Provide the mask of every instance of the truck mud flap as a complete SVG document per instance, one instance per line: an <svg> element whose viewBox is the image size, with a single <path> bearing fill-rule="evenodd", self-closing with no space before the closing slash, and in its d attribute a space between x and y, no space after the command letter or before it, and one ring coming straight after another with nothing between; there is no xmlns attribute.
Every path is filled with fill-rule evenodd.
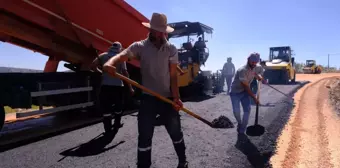
<svg viewBox="0 0 340 168"><path fill-rule="evenodd" d="M3 106L0 106L0 131L1 131L4 125L5 121L5 111Z"/></svg>

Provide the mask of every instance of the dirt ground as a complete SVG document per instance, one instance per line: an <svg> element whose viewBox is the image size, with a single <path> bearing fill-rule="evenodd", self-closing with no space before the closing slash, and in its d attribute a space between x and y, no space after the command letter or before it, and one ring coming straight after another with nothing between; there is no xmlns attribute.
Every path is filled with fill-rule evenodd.
<svg viewBox="0 0 340 168"><path fill-rule="evenodd" d="M297 80L306 80L311 81L297 92L294 97L296 105L292 112L289 120L285 126L278 140L277 147L277 151L270 161L273 167L282 168L305 167L311 168L313 167L336 168L340 167L340 120L333 107L335 94L331 97L329 93L339 92L335 95L339 96L340 86L335 87L340 74L299 74L297 76Z"/></svg>

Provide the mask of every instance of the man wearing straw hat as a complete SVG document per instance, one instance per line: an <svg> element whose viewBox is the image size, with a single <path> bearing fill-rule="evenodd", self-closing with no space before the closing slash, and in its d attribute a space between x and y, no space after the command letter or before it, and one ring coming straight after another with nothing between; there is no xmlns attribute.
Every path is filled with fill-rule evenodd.
<svg viewBox="0 0 340 168"><path fill-rule="evenodd" d="M151 158L152 140L157 113L164 118L164 125L172 141L179 160L178 168L187 168L188 164L185 153L185 145L181 128L180 116L178 112L183 105L180 99L179 91L177 83L177 75L178 55L176 47L166 40L166 35L174 30L172 27L167 26L167 17L163 14L153 13L150 23L142 23L145 27L149 28L149 33L147 38L143 40L135 42L115 57L111 58L104 66L104 71L105 71L114 76L116 74L116 70L115 66L120 62L136 59L140 61L140 65L142 78L142 85L147 88L163 96L173 100L176 105L172 106L172 105L162 101L146 92L142 94L140 109L138 115L138 147L137 162L138 168L149 168L151 165Z"/></svg>
<svg viewBox="0 0 340 168"><path fill-rule="evenodd" d="M258 72L256 68L257 64L260 60L260 55L257 53L251 53L248 58L247 60L247 64L241 67L237 70L231 87L230 96L234 115L238 123L237 130L238 134L244 134L245 131L247 127L251 108L251 102L250 98L252 98L256 104L259 104L259 101L252 91L250 87L250 85L251 81L255 78L260 81L264 83L266 83L266 82L261 75L262 74ZM243 116L241 119L241 111L240 104L242 104L243 110Z"/></svg>

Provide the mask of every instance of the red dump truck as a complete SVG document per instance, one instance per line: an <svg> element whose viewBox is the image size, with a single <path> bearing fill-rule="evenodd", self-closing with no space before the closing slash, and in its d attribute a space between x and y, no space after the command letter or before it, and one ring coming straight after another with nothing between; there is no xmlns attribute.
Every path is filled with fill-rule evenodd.
<svg viewBox="0 0 340 168"><path fill-rule="evenodd" d="M25 117L45 113L52 113L69 110L83 108L87 109L95 107L100 75L86 71L94 58L102 52L106 51L111 44L115 41L120 41L125 48L134 41L145 38L148 30L140 24L149 20L123 0L99 0L93 1L71 0L0 0L0 40L9 43L41 53L49 57L44 70L45 73L0 73L0 130L3 125L5 116L4 106L8 106L14 108L30 108L32 104L39 105L40 109L35 111L24 113L17 113L17 117ZM138 62L129 62L128 67L132 79L139 81L138 69L139 65ZM60 61L64 61L69 62L65 66L77 72L76 73L62 72L56 72ZM56 108L48 109L43 109L42 106L53 106Z"/></svg>

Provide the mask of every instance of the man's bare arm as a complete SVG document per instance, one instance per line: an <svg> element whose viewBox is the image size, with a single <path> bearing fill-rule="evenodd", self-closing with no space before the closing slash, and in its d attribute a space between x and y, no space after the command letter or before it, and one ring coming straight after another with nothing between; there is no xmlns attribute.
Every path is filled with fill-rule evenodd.
<svg viewBox="0 0 340 168"><path fill-rule="evenodd" d="M225 71L226 67L226 62L223 66L222 70Z"/></svg>
<svg viewBox="0 0 340 168"><path fill-rule="evenodd" d="M251 90L249 84L247 82L241 81L241 83L245 89L248 94L254 99L256 98L256 97Z"/></svg>
<svg viewBox="0 0 340 168"><path fill-rule="evenodd" d="M262 67L257 66L256 68L258 68L255 72L254 74L256 79L259 81L262 81L263 79L263 67L261 66Z"/></svg>
<svg viewBox="0 0 340 168"><path fill-rule="evenodd" d="M262 75L258 74L256 74L255 77L258 81L262 81L263 78Z"/></svg>
<svg viewBox="0 0 340 168"><path fill-rule="evenodd" d="M122 72L124 76L127 76L125 77L129 78L129 74L127 70L125 68ZM130 90L134 89L133 88L131 84L129 83L127 84Z"/></svg>
<svg viewBox="0 0 340 168"><path fill-rule="evenodd" d="M99 64L99 60L97 58L95 59L94 59L92 63L90 65L90 69L94 71L97 71L97 67L101 64Z"/></svg>
<svg viewBox="0 0 340 168"><path fill-rule="evenodd" d="M119 63L120 63L132 60L133 59L137 59L137 57L127 49L124 50L115 56L111 58L105 63L103 67L103 71L107 72L108 73L112 76L115 76L115 66Z"/></svg>
<svg viewBox="0 0 340 168"><path fill-rule="evenodd" d="M90 69L94 71L98 71L97 68L98 67L102 66L100 64L100 58L104 57L103 56L103 54L100 54L99 56L94 59L90 66Z"/></svg>
<svg viewBox="0 0 340 168"><path fill-rule="evenodd" d="M128 59L128 55L126 51L125 50L121 52L115 56L109 59L104 65L104 67L107 66L114 66L125 61L126 61L130 60Z"/></svg>
<svg viewBox="0 0 340 168"><path fill-rule="evenodd" d="M252 91L251 90L249 84L246 79L245 76L246 78L246 73L248 73L244 70L240 72L239 80L240 80L242 85L248 94L254 99L256 98Z"/></svg>
<svg viewBox="0 0 340 168"><path fill-rule="evenodd" d="M172 95L174 99L179 99L180 97L178 85L177 67L177 64L171 63L170 64L170 80Z"/></svg>

